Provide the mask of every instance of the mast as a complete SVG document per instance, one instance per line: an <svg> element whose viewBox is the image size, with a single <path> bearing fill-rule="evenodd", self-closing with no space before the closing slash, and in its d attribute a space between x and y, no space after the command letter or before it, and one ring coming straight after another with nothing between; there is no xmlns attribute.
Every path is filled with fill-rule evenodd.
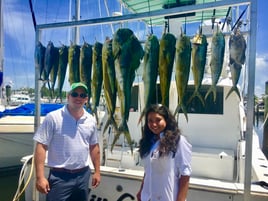
<svg viewBox="0 0 268 201"><path fill-rule="evenodd" d="M3 1L5 0L0 0L0 102L2 105L3 95L3 64L4 66L3 53L4 52L3 49L4 49L3 42Z"/></svg>
<svg viewBox="0 0 268 201"><path fill-rule="evenodd" d="M244 185L244 201L250 201L251 199L251 185L252 157L252 142L253 138L252 133L253 133L253 129L254 115L253 117L254 109L254 99L251 97L254 97L255 80L256 58L256 46L257 24L257 0L251 0L250 5L250 24L249 45L249 49L250 49L249 53L248 76L247 109L247 117L246 128L245 139L246 141L245 160Z"/></svg>
<svg viewBox="0 0 268 201"><path fill-rule="evenodd" d="M74 19L75 21L79 21L80 19L80 0L75 0L75 14ZM78 26L75 26L74 29L74 35L73 42L78 45L80 41L79 38L80 40L80 31Z"/></svg>

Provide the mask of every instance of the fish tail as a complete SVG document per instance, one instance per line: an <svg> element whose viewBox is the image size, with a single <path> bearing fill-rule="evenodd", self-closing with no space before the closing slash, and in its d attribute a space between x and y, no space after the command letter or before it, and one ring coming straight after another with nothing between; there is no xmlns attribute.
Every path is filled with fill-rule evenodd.
<svg viewBox="0 0 268 201"><path fill-rule="evenodd" d="M138 123L139 125L141 122L141 121L145 114L145 110L144 108L139 118Z"/></svg>
<svg viewBox="0 0 268 201"><path fill-rule="evenodd" d="M199 98L199 99L201 102L204 107L205 105L204 98L202 96L198 91L196 96Z"/></svg>
<svg viewBox="0 0 268 201"><path fill-rule="evenodd" d="M180 108L183 112L186 120L188 123L188 121L187 106L186 108L185 104L179 104L176 109L174 113L174 115L179 114Z"/></svg>
<svg viewBox="0 0 268 201"><path fill-rule="evenodd" d="M50 97L52 100L53 97L51 88L49 80L47 82L49 91L50 93Z"/></svg>
<svg viewBox="0 0 268 201"><path fill-rule="evenodd" d="M110 116L106 122L105 127L104 125L103 133L105 133L110 124L111 125L116 129L117 132L117 124L113 116Z"/></svg>
<svg viewBox="0 0 268 201"><path fill-rule="evenodd" d="M91 110L92 113L91 114L95 117L97 124L98 128L100 126L99 122L100 124L98 116L97 109L95 109Z"/></svg>
<svg viewBox="0 0 268 201"><path fill-rule="evenodd" d="M133 148L131 136L129 130L128 129L123 132L129 146L130 146L131 152L133 155Z"/></svg>
<svg viewBox="0 0 268 201"><path fill-rule="evenodd" d="M183 104L181 104L181 108L183 112L187 122L188 122L188 118L187 109L185 105Z"/></svg>
<svg viewBox="0 0 268 201"><path fill-rule="evenodd" d="M205 101L211 92L213 95L213 100L215 104L216 100L216 87L212 85L211 85L205 96Z"/></svg>
<svg viewBox="0 0 268 201"><path fill-rule="evenodd" d="M232 92L235 92L238 96L240 101L241 99L240 92L239 91L237 87L238 86L233 86L229 91L227 95L226 96L225 100L229 97Z"/></svg>
<svg viewBox="0 0 268 201"><path fill-rule="evenodd" d="M128 130L128 126L126 122L127 121L121 121L118 127L119 132L124 132L122 131Z"/></svg>
<svg viewBox="0 0 268 201"><path fill-rule="evenodd" d="M205 106L205 103L203 98L199 91L195 91L191 97L190 98L188 102L189 105L195 97L198 97L203 106Z"/></svg>
<svg viewBox="0 0 268 201"><path fill-rule="evenodd" d="M129 130L128 126L126 122L127 121L122 121L124 122L121 122L118 128L118 132L121 133L123 133L127 141L127 142L131 149L131 153L133 151L132 142L131 136Z"/></svg>
<svg viewBox="0 0 268 201"><path fill-rule="evenodd" d="M120 136L122 132L118 131L117 131L115 135L114 134L114 138L111 146L111 152L112 152L114 147Z"/></svg>
<svg viewBox="0 0 268 201"><path fill-rule="evenodd" d="M181 108L181 106L182 105L178 104L174 113L174 115L178 114Z"/></svg>
<svg viewBox="0 0 268 201"><path fill-rule="evenodd" d="M124 129L124 131L122 128L117 130L113 141L111 147L111 151L112 151L121 134L123 133L125 138L126 138L127 142L130 147L131 151L132 154L133 152L133 148L131 136L127 125L126 126Z"/></svg>

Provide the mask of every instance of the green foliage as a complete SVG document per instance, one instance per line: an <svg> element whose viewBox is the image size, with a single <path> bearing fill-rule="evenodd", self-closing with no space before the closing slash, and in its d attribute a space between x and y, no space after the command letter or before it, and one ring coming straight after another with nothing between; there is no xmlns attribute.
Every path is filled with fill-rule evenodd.
<svg viewBox="0 0 268 201"><path fill-rule="evenodd" d="M42 86L40 91L41 95L41 98L50 97L50 92L48 88L49 87L43 86ZM33 97L35 93L35 89L33 88L21 88L15 91L24 91L24 93L28 94L32 97ZM52 98L57 98L59 95L59 91L57 88L55 91L55 97ZM67 97L66 96L66 91L61 92L63 93L63 98Z"/></svg>

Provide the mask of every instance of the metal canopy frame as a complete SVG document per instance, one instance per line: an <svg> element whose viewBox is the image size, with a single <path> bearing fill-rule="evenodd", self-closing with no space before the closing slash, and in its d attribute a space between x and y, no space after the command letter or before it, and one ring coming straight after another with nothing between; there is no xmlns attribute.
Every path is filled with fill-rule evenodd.
<svg viewBox="0 0 268 201"><path fill-rule="evenodd" d="M254 103L253 96L254 98L255 76L256 45L257 21L257 0L222 0L224 1L219 1L193 5L188 5L180 7L176 7L168 9L155 10L148 12L144 12L124 15L122 16L117 16L100 18L57 23L45 24L41 24L36 26L36 42L40 41L41 35L41 31L45 29L52 29L66 27L75 27L95 25L104 24L109 24L128 21L133 21L142 19L146 19L154 17L158 17L169 16L180 14L185 14L193 12L198 12L207 11L215 9L226 9L227 7L234 6L249 5L250 13L249 40L248 49L249 49L248 60L248 75L247 94L248 98L247 103L247 121L245 137L246 141L245 179L244 184L244 201L250 201L251 180L252 144L253 120ZM39 73L39 69L35 66L35 113L34 126L35 132L40 124L40 90L41 82L38 78Z"/></svg>
<svg viewBox="0 0 268 201"><path fill-rule="evenodd" d="M223 0L134 0L136 1L130 0L120 0L124 6L129 11L133 13L151 12L152 11L164 9L176 8L181 7L188 5L195 5L195 6L206 3L214 3ZM221 18L225 16L227 11L227 9L220 8L222 9L217 9L217 12L214 12L214 10L210 10L194 11L185 15L186 14L181 14L178 16L174 16L175 19L176 17L176 21L181 21L185 20L182 18L187 18L187 23L201 21L201 18L205 20L210 19L213 14L215 18ZM148 24L153 25L164 25L166 19L166 17L157 16L159 17L153 17L149 19L151 20L146 19L142 20L144 21Z"/></svg>
<svg viewBox="0 0 268 201"><path fill-rule="evenodd" d="M138 13L128 14L120 16L105 17L101 18L90 19L75 21L64 22L45 24L41 24L36 26L37 30L61 28L66 27L75 27L86 26L106 24L110 24L122 22L142 20L144 19L148 19L156 17L166 17L175 15L180 14L185 14L195 12L210 11L214 9L218 9L219 10L224 9L225 11L227 7L234 6L249 5L252 0L223 0L225 1L220 1L201 4L193 5L178 7L167 9L156 10L148 12L144 12Z"/></svg>

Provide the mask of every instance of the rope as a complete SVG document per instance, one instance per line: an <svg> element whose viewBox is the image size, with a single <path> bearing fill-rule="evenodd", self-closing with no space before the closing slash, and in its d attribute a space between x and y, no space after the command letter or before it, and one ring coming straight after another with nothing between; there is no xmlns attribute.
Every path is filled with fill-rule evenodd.
<svg viewBox="0 0 268 201"><path fill-rule="evenodd" d="M26 189L30 182L33 174L34 166L34 158L32 155L30 158L25 161L21 170L19 178L18 187L16 192L14 196L12 201L16 201L19 200L22 195ZM27 165L30 160L32 160L31 165L31 167L29 175L26 181L25 182L24 186L20 191L21 186L23 183L25 176L27 168Z"/></svg>

